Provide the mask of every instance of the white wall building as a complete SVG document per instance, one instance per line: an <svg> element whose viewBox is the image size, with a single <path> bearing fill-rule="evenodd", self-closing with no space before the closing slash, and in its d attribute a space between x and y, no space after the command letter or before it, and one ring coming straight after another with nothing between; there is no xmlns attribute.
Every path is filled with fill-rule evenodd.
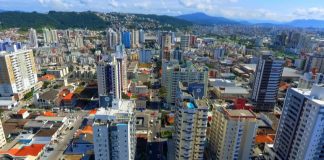
<svg viewBox="0 0 324 160"><path fill-rule="evenodd" d="M114 100L111 106L106 109L100 108L97 112L95 116L95 120L93 126L93 136L95 159L98 160L133 160L135 157L136 142L135 127L135 120L134 116L133 109L135 105L133 101L122 101Z"/></svg>
<svg viewBox="0 0 324 160"><path fill-rule="evenodd" d="M290 88L287 92L285 99L283 111L280 119L279 126L277 130L276 137L274 145L274 150L276 154L276 158L280 160L301 160L324 159L324 140L324 130L323 132L324 124L324 85L313 85L311 90L306 89Z"/></svg>

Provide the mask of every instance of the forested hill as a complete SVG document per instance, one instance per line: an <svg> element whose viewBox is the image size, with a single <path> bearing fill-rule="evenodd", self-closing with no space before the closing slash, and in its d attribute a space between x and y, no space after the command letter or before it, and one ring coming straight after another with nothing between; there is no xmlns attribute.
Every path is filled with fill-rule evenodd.
<svg viewBox="0 0 324 160"><path fill-rule="evenodd" d="M27 12L11 11L9 12L0 12L0 29L3 29L16 27L24 29L30 28L30 27L38 29L45 27L50 27L62 29L73 28L85 28L97 30L104 29L108 27L128 27L132 28L155 29L168 29L172 30L176 28L185 28L192 25L192 23L187 21L168 16L149 15L139 14L113 13L106 13L84 12L61 12L51 11L47 13Z"/></svg>

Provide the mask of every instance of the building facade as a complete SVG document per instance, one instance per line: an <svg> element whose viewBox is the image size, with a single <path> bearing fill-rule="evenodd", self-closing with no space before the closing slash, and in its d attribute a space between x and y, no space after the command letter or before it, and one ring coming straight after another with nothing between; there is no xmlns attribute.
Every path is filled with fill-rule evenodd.
<svg viewBox="0 0 324 160"><path fill-rule="evenodd" d="M183 95L178 98L180 99L177 103L175 118L175 130L176 132L174 136L175 148L175 160L181 160L185 159L190 160L203 160L204 156L204 152L206 140L206 136L208 116L208 107L207 103L203 100L194 100L192 96L187 96Z"/></svg>
<svg viewBox="0 0 324 160"><path fill-rule="evenodd" d="M37 72L33 54L33 50L18 50L10 53L6 52L0 52L0 94L2 97L15 96L19 99L23 98L24 94L30 90L36 85L37 81Z"/></svg>
<svg viewBox="0 0 324 160"><path fill-rule="evenodd" d="M195 82L204 84L204 95L207 95L208 79L208 68L203 66L199 66L195 65L190 62L181 65L176 61L171 61L169 62L165 62L162 67L162 84L166 89L167 93L166 100L169 103L174 104L176 100L176 94L179 83L180 82L184 82L190 84Z"/></svg>
<svg viewBox="0 0 324 160"><path fill-rule="evenodd" d="M274 59L271 55L263 55L259 57L259 61L256 68L255 75L253 83L251 98L255 107L256 110L260 110L271 111L273 110L277 100L278 91L280 82L282 76L284 60L278 60Z"/></svg>
<svg viewBox="0 0 324 160"><path fill-rule="evenodd" d="M209 154L212 159L240 159L244 160L247 159L251 159L252 155L252 149L254 145L254 141L256 133L257 128L257 124L256 115L252 111L248 110L237 110L227 109L221 106L214 106L213 111L213 116L211 126L211 132L209 135Z"/></svg>
<svg viewBox="0 0 324 160"><path fill-rule="evenodd" d="M313 85L311 90L308 89L290 88L287 92L285 99L284 106L277 131L274 146L274 150L277 156L273 159L286 160L302 160L323 159L324 157L323 139L324 139L323 129L324 123L324 89L323 85Z"/></svg>
<svg viewBox="0 0 324 160"><path fill-rule="evenodd" d="M93 126L93 136L95 159L98 160L134 160L135 156L136 144L135 121L135 117L133 113L133 109L135 105L133 101L124 101L114 100L111 105L107 109L101 108L98 110L95 116L95 120Z"/></svg>

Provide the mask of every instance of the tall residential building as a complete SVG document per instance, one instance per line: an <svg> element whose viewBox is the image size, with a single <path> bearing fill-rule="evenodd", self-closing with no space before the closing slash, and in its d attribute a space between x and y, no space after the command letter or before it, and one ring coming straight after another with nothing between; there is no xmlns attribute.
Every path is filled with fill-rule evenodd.
<svg viewBox="0 0 324 160"><path fill-rule="evenodd" d="M140 29L139 32L139 43L142 43L140 44L145 43L145 34L144 30Z"/></svg>
<svg viewBox="0 0 324 160"><path fill-rule="evenodd" d="M121 37L122 35L121 39L122 43L125 47L125 48L129 48L127 49L131 48L131 32L129 32L126 31L121 33L122 34Z"/></svg>
<svg viewBox="0 0 324 160"><path fill-rule="evenodd" d="M154 50L152 49L141 49L139 52L139 63L151 63L153 56Z"/></svg>
<svg viewBox="0 0 324 160"><path fill-rule="evenodd" d="M275 59L271 55L265 54L260 56L256 69L254 77L253 87L252 91L251 98L255 106L256 111L257 110L262 110L269 111L273 110L277 100L279 85L281 78L283 70L283 67L284 61Z"/></svg>
<svg viewBox="0 0 324 160"><path fill-rule="evenodd" d="M31 28L30 27L29 34L29 39L30 47L34 48L38 48L38 44L37 33L35 29Z"/></svg>
<svg viewBox="0 0 324 160"><path fill-rule="evenodd" d="M0 121L0 148L2 148L6 143L6 139L3 127L1 120Z"/></svg>
<svg viewBox="0 0 324 160"><path fill-rule="evenodd" d="M43 28L43 32L44 42L46 44L57 43L58 41L58 39L57 30L52 30L51 28L51 30L47 28Z"/></svg>
<svg viewBox="0 0 324 160"><path fill-rule="evenodd" d="M166 89L167 93L166 100L169 103L174 104L176 99L176 93L178 86L179 82L182 82L190 84L191 83L200 83L204 84L204 96L208 95L207 94L208 76L208 68L204 66L195 65L190 62L186 62L186 63L180 65L178 61L171 61L163 63L162 70L162 84Z"/></svg>
<svg viewBox="0 0 324 160"><path fill-rule="evenodd" d="M95 160L134 160L135 156L136 144L135 119L133 111L135 104L133 101L119 100L113 100L111 106L107 106L107 109L101 108L98 110L95 116L93 126L93 136L94 148Z"/></svg>
<svg viewBox="0 0 324 160"><path fill-rule="evenodd" d="M311 72L315 69L316 69L318 73L324 73L324 54L322 53L311 53L307 54L306 58L306 62L304 67L304 71L307 72Z"/></svg>
<svg viewBox="0 0 324 160"><path fill-rule="evenodd" d="M212 159L226 160L224 159L232 160L236 159L245 160L251 159L253 146L257 128L257 122L256 115L252 111L248 110L240 110L226 109L225 107L217 106L213 106L213 115L209 137L209 154Z"/></svg>
<svg viewBox="0 0 324 160"><path fill-rule="evenodd" d="M110 59L100 61L97 66L97 71L98 91L98 95L103 96L108 95L111 93L113 94L114 98L119 99L123 98L122 97L122 92L127 92L127 73L126 66L127 60L126 56L114 55Z"/></svg>
<svg viewBox="0 0 324 160"><path fill-rule="evenodd" d="M126 93L128 89L127 74L127 56L124 49L121 49L119 52L117 48L116 50L116 54L114 55L117 63L117 73L118 81L120 84L120 90L125 93Z"/></svg>
<svg viewBox="0 0 324 160"><path fill-rule="evenodd" d="M170 60L171 48L171 35L167 32L163 32L160 38L160 39L161 54L160 55L161 59Z"/></svg>
<svg viewBox="0 0 324 160"><path fill-rule="evenodd" d="M28 92L33 88L34 88L37 82L37 72L33 54L33 50L19 50L10 53L6 52L0 52L0 96L6 97L9 96L14 96L18 99L21 99Z"/></svg>
<svg viewBox="0 0 324 160"><path fill-rule="evenodd" d="M112 50L116 49L115 48L118 43L118 39L117 34L113 29L109 28L106 32L107 44L108 49Z"/></svg>
<svg viewBox="0 0 324 160"><path fill-rule="evenodd" d="M283 160L303 160L324 159L324 149L323 145L324 133L323 127L324 128L324 85L313 85L312 90L304 89L292 88L288 89L286 95L283 109L276 135L274 146L274 150L276 154L276 159Z"/></svg>
<svg viewBox="0 0 324 160"><path fill-rule="evenodd" d="M132 31L131 39L132 38L131 42L132 44L132 48L136 48L139 47L139 31L134 29Z"/></svg>
<svg viewBox="0 0 324 160"><path fill-rule="evenodd" d="M180 37L180 46L181 50L185 51L189 50L190 46L190 35L184 35Z"/></svg>
<svg viewBox="0 0 324 160"><path fill-rule="evenodd" d="M187 93L188 94L182 93L179 97L177 104L175 116L175 132L174 136L175 148L175 160L182 160L184 159L189 160L203 160L204 150L205 148L208 116L208 107L207 103L203 100L195 100L191 95Z"/></svg>

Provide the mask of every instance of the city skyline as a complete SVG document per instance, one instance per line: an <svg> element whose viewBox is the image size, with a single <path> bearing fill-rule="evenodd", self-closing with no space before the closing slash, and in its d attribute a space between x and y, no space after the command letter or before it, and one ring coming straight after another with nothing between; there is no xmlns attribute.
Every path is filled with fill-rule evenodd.
<svg viewBox="0 0 324 160"><path fill-rule="evenodd" d="M174 16L197 12L203 12L212 16L219 16L239 20L268 20L281 22L294 20L295 19L319 19L324 20L324 6L322 5L320 0L312 0L308 1L300 0L295 1L291 0L282 1L276 0L272 1L244 0L182 0L172 1L162 0L154 1L146 0L139 2L132 0L125 0L121 1L111 0L106 1L92 0L32 0L27 2L23 2L16 0L0 0L2 5L1 10L10 11L24 11L29 12L33 11L42 12L47 12L52 10L59 11L87 11L112 12L135 13L166 15Z"/></svg>

